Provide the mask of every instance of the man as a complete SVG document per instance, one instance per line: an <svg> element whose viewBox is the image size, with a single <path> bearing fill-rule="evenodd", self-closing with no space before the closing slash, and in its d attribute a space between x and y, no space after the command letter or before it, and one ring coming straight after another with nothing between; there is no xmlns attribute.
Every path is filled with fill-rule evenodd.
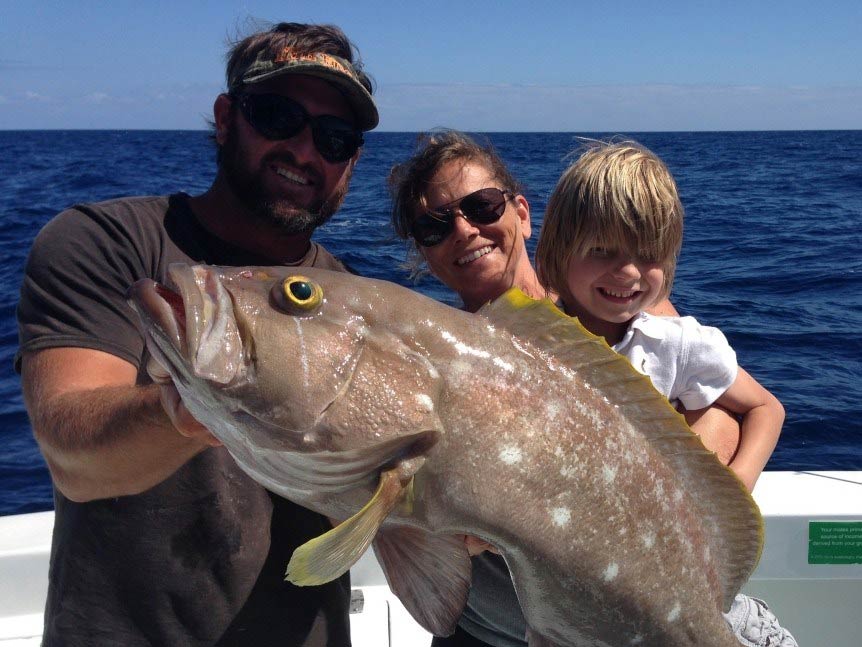
<svg viewBox="0 0 862 647"><path fill-rule="evenodd" d="M362 134L379 123L371 86L346 36L336 27L283 23L239 41L229 52L227 90L214 103L214 137L218 146L218 172L209 190L202 195L131 198L74 207L51 220L35 241L26 269L18 312L21 344L16 360L33 429L54 481L56 515L44 636L44 645L171 645L349 645L347 576L326 586L297 589L282 580L292 549L331 527L323 517L270 494L247 477L207 431L187 413L171 383L153 384L147 373L148 356L134 314L125 301L125 290L140 277L162 281L171 262L200 262L224 265L303 265L345 270L342 264L310 239L315 229L339 209L362 144Z"/></svg>

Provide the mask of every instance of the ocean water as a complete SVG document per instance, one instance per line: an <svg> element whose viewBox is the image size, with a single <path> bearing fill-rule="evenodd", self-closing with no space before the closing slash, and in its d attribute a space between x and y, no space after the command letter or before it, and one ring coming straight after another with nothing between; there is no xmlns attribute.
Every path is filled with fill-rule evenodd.
<svg viewBox="0 0 862 647"><path fill-rule="evenodd" d="M548 196L582 137L627 136L638 140L662 156L676 177L687 214L685 239L672 300L680 311L724 330L744 367L781 399L788 413L782 436L767 469L794 470L862 470L862 232L862 131L817 131L807 132L639 133L496 133L487 135L525 186L533 218L532 254ZM214 151L205 133L197 131L0 131L0 264L0 515L52 508L49 476L32 437L12 362L17 345L15 310L23 266L34 235L56 213L71 204L123 196L204 191L215 173ZM410 133L370 133L342 211L318 233L317 239L363 274L408 285L456 306L458 301L430 276L415 284L406 278L404 243L392 237L388 222L389 202L385 182L390 166L410 155L417 135Z"/></svg>

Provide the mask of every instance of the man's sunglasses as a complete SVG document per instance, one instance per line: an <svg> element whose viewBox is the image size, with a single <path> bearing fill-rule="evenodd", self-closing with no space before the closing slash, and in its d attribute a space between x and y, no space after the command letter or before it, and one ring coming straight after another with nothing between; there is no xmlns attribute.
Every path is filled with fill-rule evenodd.
<svg viewBox="0 0 862 647"><path fill-rule="evenodd" d="M410 226L411 233L417 244L426 247L437 245L450 235L454 229L457 209L470 223L486 225L497 222L505 212L507 199L515 196L511 191L494 188L483 188L433 210L429 210L415 218Z"/></svg>
<svg viewBox="0 0 862 647"><path fill-rule="evenodd" d="M269 140L282 140L290 138L300 133L306 124L310 124L313 140L316 148L323 158L330 163L341 163L351 158L364 143L362 132L346 120L330 115L311 116L301 104L287 97L275 94L238 94L235 98L246 121L261 135Z"/></svg>

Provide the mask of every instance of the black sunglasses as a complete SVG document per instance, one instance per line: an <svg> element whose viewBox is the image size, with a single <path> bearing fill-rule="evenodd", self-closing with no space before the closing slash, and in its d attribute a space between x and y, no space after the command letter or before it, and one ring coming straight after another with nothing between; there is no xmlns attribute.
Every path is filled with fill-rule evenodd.
<svg viewBox="0 0 862 647"><path fill-rule="evenodd" d="M362 132L344 119L330 115L311 116L301 104L285 96L274 94L241 94L235 95L244 118L259 134L270 140L282 140L290 138L302 131L306 124L310 124L314 143L318 151L325 160L331 163L344 162L351 158L364 143Z"/></svg>
<svg viewBox="0 0 862 647"><path fill-rule="evenodd" d="M419 245L426 247L437 245L450 235L454 229L457 209L470 223L487 225L497 222L505 212L507 199L515 196L511 191L494 188L483 188L433 210L429 210L415 218L410 226L411 235Z"/></svg>

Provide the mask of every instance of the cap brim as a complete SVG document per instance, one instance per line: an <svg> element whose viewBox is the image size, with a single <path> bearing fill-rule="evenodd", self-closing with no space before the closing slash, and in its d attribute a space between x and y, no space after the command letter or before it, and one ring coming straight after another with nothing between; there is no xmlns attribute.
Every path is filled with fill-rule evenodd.
<svg viewBox="0 0 862 647"><path fill-rule="evenodd" d="M379 115L372 96L364 86L355 79L341 72L315 62L294 62L289 65L282 65L269 70L244 76L241 81L245 85L253 85L274 78L287 75L305 75L323 79L335 86L343 95L349 104L355 116L357 127L363 131L373 130L379 123Z"/></svg>

